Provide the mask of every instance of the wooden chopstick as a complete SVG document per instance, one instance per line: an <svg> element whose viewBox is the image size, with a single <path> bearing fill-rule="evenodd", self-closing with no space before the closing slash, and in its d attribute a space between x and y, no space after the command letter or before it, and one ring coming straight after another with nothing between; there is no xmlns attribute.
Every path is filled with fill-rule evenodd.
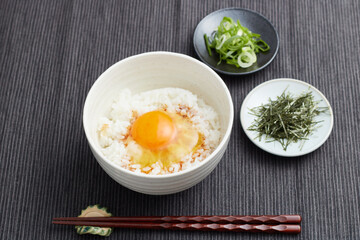
<svg viewBox="0 0 360 240"><path fill-rule="evenodd" d="M220 215L218 216L214 215L212 216L142 216L120 217L68 217L54 218L53 221L84 221L109 222L154 222L159 223L163 222L174 223L219 223L223 224L227 223L240 224L296 224L301 222L301 215Z"/></svg>
<svg viewBox="0 0 360 240"><path fill-rule="evenodd" d="M225 215L219 216L142 216L120 217L68 217L54 218L52 223L55 224L92 226L107 227L153 229L189 230L214 231L250 232L283 233L300 233L301 229L300 225L301 219L301 215Z"/></svg>
<svg viewBox="0 0 360 240"><path fill-rule="evenodd" d="M74 225L89 226L108 227L125 228L148 229L157 229L180 230L209 231L216 231L239 232L250 232L279 233L296 234L301 232L301 228L299 224L280 224L276 225L260 224L232 224L202 223L169 223L165 222L161 223L143 222L101 222L89 221L83 220L85 221L53 221L53 224Z"/></svg>

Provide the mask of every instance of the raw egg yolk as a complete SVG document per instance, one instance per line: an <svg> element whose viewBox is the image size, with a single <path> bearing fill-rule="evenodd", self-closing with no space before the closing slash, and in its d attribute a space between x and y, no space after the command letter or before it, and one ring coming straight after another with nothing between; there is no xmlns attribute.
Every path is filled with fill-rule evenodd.
<svg viewBox="0 0 360 240"><path fill-rule="evenodd" d="M131 157L133 164L139 164L143 168L148 167L148 169L143 172L149 171L153 168L153 164L158 163L163 170L169 167L174 163L179 163L186 156L197 149L200 148L203 142L203 138L188 118L182 116L176 113L171 113L163 111L152 111L142 115L135 120L130 131L130 138L128 139L127 154Z"/></svg>
<svg viewBox="0 0 360 240"><path fill-rule="evenodd" d="M131 131L131 136L137 143L145 148L152 150L160 150L166 148L175 138L177 134L177 130L172 118L165 113L160 111L152 111L142 115L136 119L132 126Z"/></svg>

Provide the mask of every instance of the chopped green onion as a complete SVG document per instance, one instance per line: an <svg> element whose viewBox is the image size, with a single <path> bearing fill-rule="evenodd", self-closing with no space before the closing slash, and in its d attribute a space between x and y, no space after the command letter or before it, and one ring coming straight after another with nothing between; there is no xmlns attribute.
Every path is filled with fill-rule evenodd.
<svg viewBox="0 0 360 240"><path fill-rule="evenodd" d="M215 50L219 55L219 60L218 64L224 61L228 64L234 65L238 67L247 68L253 65L257 60L256 53L268 51L270 48L268 44L260 38L260 34L253 33L248 29L240 24L239 19L235 23L232 18L228 17L224 17L219 26L216 32L209 38L205 33L204 37L207 50L210 56L212 56L212 52L211 49L215 49Z"/></svg>
<svg viewBox="0 0 360 240"><path fill-rule="evenodd" d="M211 48L210 47L207 35L205 33L204 37L206 45L206 46L209 56L212 56Z"/></svg>
<svg viewBox="0 0 360 240"><path fill-rule="evenodd" d="M257 59L256 55L253 50L249 47L244 47L243 46L242 51L239 55L237 60L240 67L245 68L250 67Z"/></svg>

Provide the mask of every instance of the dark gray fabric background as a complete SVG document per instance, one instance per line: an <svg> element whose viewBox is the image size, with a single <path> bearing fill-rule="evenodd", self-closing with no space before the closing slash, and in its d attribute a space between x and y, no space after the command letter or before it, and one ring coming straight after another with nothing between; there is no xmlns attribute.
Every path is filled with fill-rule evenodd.
<svg viewBox="0 0 360 240"><path fill-rule="evenodd" d="M282 235L132 230L116 230L108 239L360 239L359 188L360 173L359 166L359 100L360 4L359 0L319 1L254 0L164 1L123 1L93 0L58 1L0 0L0 7L0 192L0 239L101 239L93 236L78 236L72 227L51 225L52 216L75 216L89 204L100 203L116 215L178 215L211 214L299 214L303 215L302 234L295 236ZM240 77L221 75L231 92L235 108L234 126L228 150L217 168L204 181L187 191L167 196L148 196L131 191L121 186L107 176L92 156L82 129L81 114L86 94L99 75L115 62L132 55L155 50L173 51L196 57L192 43L193 32L198 22L210 12L227 7L242 7L258 11L269 19L277 29L281 41L278 55L268 67L255 74ZM335 116L334 129L327 142L315 152L302 157L288 159L274 156L262 151L249 141L240 126L238 115L242 101L249 91L264 81L282 77L291 77L310 83L323 92L332 105Z"/></svg>

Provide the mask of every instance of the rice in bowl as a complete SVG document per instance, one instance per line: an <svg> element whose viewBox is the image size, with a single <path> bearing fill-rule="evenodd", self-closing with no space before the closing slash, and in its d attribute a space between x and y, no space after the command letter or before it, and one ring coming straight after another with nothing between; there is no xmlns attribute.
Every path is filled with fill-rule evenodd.
<svg viewBox="0 0 360 240"><path fill-rule="evenodd" d="M178 88L164 88L144 92L137 94L132 94L129 89L122 90L117 98L112 105L108 116L101 118L97 130L99 143L102 152L107 159L124 168L137 173L156 175L170 174L194 167L211 154L218 145L221 137L220 130L219 116L212 107L205 104L205 102L190 91ZM151 131L151 121L150 125L143 124L143 128L137 127L145 117L146 116L154 122L158 123L160 119L166 119L161 121L171 121L174 126L176 133L175 137L169 135L169 143L161 141L158 139L151 139L151 134L146 131ZM168 126L163 124L164 128Z"/></svg>

